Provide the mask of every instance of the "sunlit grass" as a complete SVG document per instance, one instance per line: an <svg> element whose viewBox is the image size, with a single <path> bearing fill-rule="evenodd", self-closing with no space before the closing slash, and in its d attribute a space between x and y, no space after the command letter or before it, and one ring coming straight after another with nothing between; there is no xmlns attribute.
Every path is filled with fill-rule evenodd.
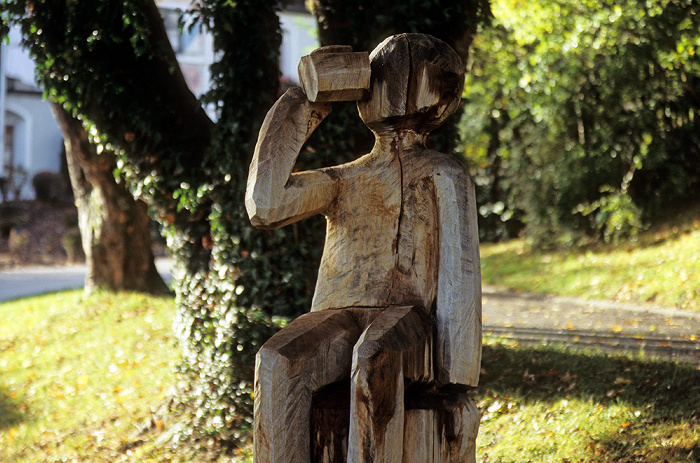
<svg viewBox="0 0 700 463"><path fill-rule="evenodd" d="M511 344L506 345L492 339L485 345L482 377L477 396L482 418L478 441L478 461L489 462L700 462L700 374L696 366L625 356L607 355L583 350L546 346L527 348Z"/></svg>
<svg viewBox="0 0 700 463"><path fill-rule="evenodd" d="M644 233L637 243L617 246L601 246L569 251L535 251L528 248L524 240L513 240L506 243L481 245L482 265L482 276L484 283L510 289L541 293L609 299L628 302L649 302L668 307L696 311L700 311L700 219L689 217L682 222L655 228Z"/></svg>
<svg viewBox="0 0 700 463"><path fill-rule="evenodd" d="M128 449L139 426L151 418L151 408L162 402L175 382L173 365L177 356L171 333L174 305L171 298L148 297L143 295L103 293L84 300L81 291L72 291L0 304L0 461L117 461L128 456Z"/></svg>
<svg viewBox="0 0 700 463"><path fill-rule="evenodd" d="M72 291L0 304L0 462L50 461L133 462L250 461L250 447L236 455L203 454L200 448L182 446L175 448L160 437L166 436L176 422L152 413L167 397L176 380L172 367L178 356L170 328L174 310L172 299L132 294L103 293L84 300L80 292ZM525 347L488 337L484 347L482 379L474 395L483 415L478 442L478 462L697 462L700 455L700 370L694 366L639 357L607 355L585 350L553 346Z"/></svg>

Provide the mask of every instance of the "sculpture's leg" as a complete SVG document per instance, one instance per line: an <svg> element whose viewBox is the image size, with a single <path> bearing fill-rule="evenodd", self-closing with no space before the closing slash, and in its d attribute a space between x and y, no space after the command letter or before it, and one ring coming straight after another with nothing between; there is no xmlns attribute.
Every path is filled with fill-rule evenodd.
<svg viewBox="0 0 700 463"><path fill-rule="evenodd" d="M351 379L350 428L348 443L348 463L400 463L402 459L404 414L404 379L406 371L416 380L419 374L429 375L430 368L421 373L416 365L421 363L429 368L430 356L429 340L432 327L420 309L409 307L391 307L384 310L369 326L362 335L354 349Z"/></svg>
<svg viewBox="0 0 700 463"><path fill-rule="evenodd" d="M457 394L444 401L444 411L446 418L445 435L443 441L446 440L449 451L444 453L449 457L442 461L448 461L451 463L475 463L476 440L481 416L479 410L471 397L466 392Z"/></svg>
<svg viewBox="0 0 700 463"><path fill-rule="evenodd" d="M310 422L312 393L319 388L347 377L350 370L353 347L361 332L349 313L342 310L328 310L306 314L296 319L266 342L260 350L256 358L254 416L254 462L260 463L298 462L305 463L310 461Z"/></svg>
<svg viewBox="0 0 700 463"><path fill-rule="evenodd" d="M480 414L472 399L467 392L439 392L408 400L408 402L415 402L405 410L404 435L404 454L402 463L475 463L475 444L479 426Z"/></svg>

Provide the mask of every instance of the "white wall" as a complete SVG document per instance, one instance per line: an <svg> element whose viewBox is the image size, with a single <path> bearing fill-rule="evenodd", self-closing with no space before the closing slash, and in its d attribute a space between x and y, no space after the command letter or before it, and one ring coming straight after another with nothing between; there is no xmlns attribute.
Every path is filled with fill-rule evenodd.
<svg viewBox="0 0 700 463"><path fill-rule="evenodd" d="M9 35L10 40L9 44L6 44L3 50L7 53L6 58L7 69L6 70L6 76L12 78L17 79L25 83L34 84L34 73L35 67L27 52L21 47L21 34L17 28L12 28Z"/></svg>
<svg viewBox="0 0 700 463"><path fill-rule="evenodd" d="M280 56L280 67L283 77L292 81L298 84L299 82L297 69L300 58L318 47L318 41L315 18L309 13L288 12L284 11L279 14L283 37Z"/></svg>
<svg viewBox="0 0 700 463"><path fill-rule="evenodd" d="M19 94L9 93L6 97L6 124L15 123L15 147L14 160L15 164L27 170L28 178L23 188L21 197L25 199L34 197L34 191L30 181L35 174L44 171L58 172L60 170L63 141L62 135L50 111L48 103L39 96L32 94Z"/></svg>
<svg viewBox="0 0 700 463"><path fill-rule="evenodd" d="M41 92L34 83L34 64L20 44L20 33L15 29L10 32L10 43L3 46L4 62L3 78L10 78L20 81L21 91L15 91L8 85L4 87L5 92L0 98L3 107L4 125L14 126L12 143L13 149L13 161L15 165L24 169L29 173L21 193L21 199L29 199L35 196L30 180L37 172L48 171L57 172L60 168L63 142L61 133L52 115L48 104L42 97ZM6 174L2 160L0 155L0 175Z"/></svg>

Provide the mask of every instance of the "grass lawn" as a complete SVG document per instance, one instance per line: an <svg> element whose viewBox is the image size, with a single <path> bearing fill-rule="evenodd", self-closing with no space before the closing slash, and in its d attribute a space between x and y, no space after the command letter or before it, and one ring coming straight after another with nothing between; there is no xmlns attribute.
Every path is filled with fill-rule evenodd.
<svg viewBox="0 0 700 463"><path fill-rule="evenodd" d="M523 239L496 244L481 244L482 279L484 283L510 289L537 293L576 296L640 303L652 303L671 308L700 312L700 206L695 206L673 220L654 227L641 234L636 243L616 246L609 245L562 251L537 251L529 249Z"/></svg>
<svg viewBox="0 0 700 463"><path fill-rule="evenodd" d="M174 449L162 441L174 424L151 411L163 403L176 379L172 368L178 357L170 329L174 309L172 299L130 294L103 293L83 300L82 293L73 291L0 304L0 462L52 462L57 461L132 462L210 461L208 457L186 448ZM700 462L700 372L696 366L547 346L534 348L502 343L497 339L485 339L482 380L475 397L483 415L478 444L478 461L488 462ZM250 461L244 452L239 456L219 457L217 461Z"/></svg>
<svg viewBox="0 0 700 463"><path fill-rule="evenodd" d="M175 382L173 366L176 356L171 327L174 309L172 299L149 297L137 294L100 294L84 300L81 291L71 291L0 304L0 462L41 461L148 461L146 454L137 458L134 451L141 438L138 427L147 423L156 428L164 426L162 422L149 423L152 409L164 401Z"/></svg>
<svg viewBox="0 0 700 463"><path fill-rule="evenodd" d="M610 355L559 346L523 347L488 338L485 343L481 379L477 396L482 418L478 441L478 460L484 462L587 462L700 462L700 372L697 366L636 357Z"/></svg>

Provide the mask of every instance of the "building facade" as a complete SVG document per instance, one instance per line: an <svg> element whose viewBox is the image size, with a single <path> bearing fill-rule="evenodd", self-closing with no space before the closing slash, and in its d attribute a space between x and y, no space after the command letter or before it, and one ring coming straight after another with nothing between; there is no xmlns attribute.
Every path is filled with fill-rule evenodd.
<svg viewBox="0 0 700 463"><path fill-rule="evenodd" d="M0 45L0 158L0 186L6 194L0 195L0 199L31 199L35 195L30 181L37 173L45 171L58 172L61 167L63 152L63 142L61 133L51 113L49 104L43 97L43 92L36 86L34 77L35 67L28 54L21 46L21 35L14 29L10 34L10 43ZM167 32L190 90L200 97L210 86L210 65L215 58L212 37L197 26L180 30L178 23L180 13L188 8L191 0L157 0L162 13ZM283 36L280 64L283 79L289 82L298 82L296 67L301 56L308 53L317 46L315 19L303 8L303 1L291 1L289 7L280 13Z"/></svg>
<svg viewBox="0 0 700 463"><path fill-rule="evenodd" d="M62 135L51 113L49 105L34 82L34 65L20 45L20 37L18 31L11 31L10 43L0 45L0 110L0 125L3 129L0 134L0 184L3 188L3 198L10 199L31 198L34 194L31 184L32 177L42 171L59 172L61 165L61 157L63 150Z"/></svg>

